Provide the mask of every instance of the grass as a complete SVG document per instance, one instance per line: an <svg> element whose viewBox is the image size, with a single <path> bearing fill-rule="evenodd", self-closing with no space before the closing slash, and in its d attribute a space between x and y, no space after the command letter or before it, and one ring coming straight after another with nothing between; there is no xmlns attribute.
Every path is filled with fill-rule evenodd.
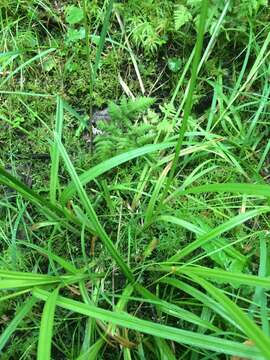
<svg viewBox="0 0 270 360"><path fill-rule="evenodd" d="M270 359L269 308L269 197L269 81L269 15L263 1L241 2L184 1L182 8L169 2L129 1L123 4L111 1L46 2L10 0L1 5L0 95L2 103L0 114L0 193L0 230L1 246L0 273L0 359L128 359ZM94 137L91 114L108 105L112 121L98 125L104 132ZM175 62L176 67L172 71L167 64ZM123 99L128 93L132 100Z"/></svg>

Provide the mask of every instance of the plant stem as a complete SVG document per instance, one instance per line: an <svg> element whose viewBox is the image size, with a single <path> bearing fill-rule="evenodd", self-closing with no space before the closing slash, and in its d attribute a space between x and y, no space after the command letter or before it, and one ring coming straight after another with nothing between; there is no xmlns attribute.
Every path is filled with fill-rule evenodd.
<svg viewBox="0 0 270 360"><path fill-rule="evenodd" d="M83 2L84 22L85 35L86 43L86 55L89 71L89 102L88 113L90 121L89 128L90 139L91 149L92 151L93 141L93 129L92 125L93 119L93 85L94 87L93 80L94 82L93 75L93 69L91 61L90 52L90 43L89 28L87 14L87 6L88 0L84 0Z"/></svg>
<svg viewBox="0 0 270 360"><path fill-rule="evenodd" d="M191 78L186 103L184 109L184 114L177 143L175 149L175 155L173 159L172 166L167 179L164 190L159 207L161 207L167 194L175 174L180 154L181 149L183 144L183 140L187 129L188 124L188 120L190 115L193 103L193 96L195 88L197 78L199 62L200 60L203 41L208 8L208 0L203 0L201 8L200 20L198 30L198 34L195 47L195 52L192 67Z"/></svg>

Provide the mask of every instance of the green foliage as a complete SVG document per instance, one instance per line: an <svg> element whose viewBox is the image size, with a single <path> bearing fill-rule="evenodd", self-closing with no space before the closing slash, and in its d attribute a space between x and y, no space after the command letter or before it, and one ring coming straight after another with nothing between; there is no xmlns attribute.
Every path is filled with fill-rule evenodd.
<svg viewBox="0 0 270 360"><path fill-rule="evenodd" d="M173 72L178 72L181 68L182 63L181 59L177 58L169 58L168 61L168 65L169 69Z"/></svg>
<svg viewBox="0 0 270 360"><path fill-rule="evenodd" d="M185 6L179 4L175 6L174 15L173 14L174 18L175 29L176 31L180 29L181 27L192 19L192 15L191 14Z"/></svg>
<svg viewBox="0 0 270 360"><path fill-rule="evenodd" d="M95 140L96 152L97 159L105 159L112 155L115 155L124 151L145 145L152 142L155 136L155 132L152 124L147 122L142 122L140 116L145 111L154 103L155 99L144 97L140 97L136 99L128 99L124 97L118 105L113 102L109 103L108 110L112 120L108 122L101 122L99 126L103 134L97 136Z"/></svg>
<svg viewBox="0 0 270 360"><path fill-rule="evenodd" d="M116 126L122 126L121 123L125 126L130 122L136 120L136 117L141 114L151 106L155 101L155 99L144 97L140 97L136 99L128 99L123 97L119 105L115 104L114 102L110 102L109 105L108 110L112 120L116 122Z"/></svg>
<svg viewBox="0 0 270 360"><path fill-rule="evenodd" d="M250 0L252 1L243 0L241 5L242 5L241 11L242 10L244 11L245 6L252 15L253 11L256 13L262 6L268 6L268 1L266 0Z"/></svg>
<svg viewBox="0 0 270 360"><path fill-rule="evenodd" d="M66 39L67 43L67 44L76 42L80 40L85 39L86 34L85 33L85 29L84 27L76 28L75 26L80 23L81 23L84 17L84 14L82 9L77 7L73 5L69 6L67 6L65 10L65 19L66 21L69 25L67 29Z"/></svg>
<svg viewBox="0 0 270 360"><path fill-rule="evenodd" d="M134 42L137 46L143 46L144 49L148 52L148 51L153 52L157 51L159 47L166 43L166 37L160 35L157 27L156 27L150 22L146 21L143 19L138 18L133 20L132 23L131 27L133 28L132 33L132 38Z"/></svg>
<svg viewBox="0 0 270 360"><path fill-rule="evenodd" d="M68 28L67 35L67 43L71 43L76 42L79 40L85 39L85 29L82 27L81 27L78 29Z"/></svg>
<svg viewBox="0 0 270 360"><path fill-rule="evenodd" d="M16 39L19 49L25 50L26 49L30 49L36 47L38 43L37 40L36 34L32 31L30 30L28 31L22 31L18 32Z"/></svg>
<svg viewBox="0 0 270 360"><path fill-rule="evenodd" d="M83 16L83 11L82 9L75 6L68 6L66 9L66 21L71 25L79 23L83 20L84 14Z"/></svg>

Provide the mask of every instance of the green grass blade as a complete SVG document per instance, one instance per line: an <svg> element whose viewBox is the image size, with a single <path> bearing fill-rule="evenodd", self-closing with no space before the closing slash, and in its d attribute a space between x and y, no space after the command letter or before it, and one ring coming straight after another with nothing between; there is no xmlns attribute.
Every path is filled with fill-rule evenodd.
<svg viewBox="0 0 270 360"><path fill-rule="evenodd" d="M96 53L95 62L93 68L93 84L95 83L97 72L98 69L100 64L101 56L104 47L106 35L110 24L110 18L113 7L114 0L109 0L106 10L104 19L100 36L99 41L98 48Z"/></svg>
<svg viewBox="0 0 270 360"><path fill-rule="evenodd" d="M83 226L86 226L91 233L95 233L95 231L93 225L90 220L87 216L77 205L73 205L73 209L75 214L77 218Z"/></svg>
<svg viewBox="0 0 270 360"><path fill-rule="evenodd" d="M80 356L86 353L89 349L95 342L95 336L94 338L95 329L97 329L97 320L91 317L88 317L85 327L84 332L84 336L81 348ZM97 284L97 286L94 290L92 295L90 298L85 282L81 281L79 284L79 287L82 299L86 305L87 304L92 305L96 305L98 301L99 297L99 284ZM103 328L107 326L103 322L102 324ZM105 342L106 337L104 337L102 342Z"/></svg>
<svg viewBox="0 0 270 360"><path fill-rule="evenodd" d="M89 100L87 106L87 112L89 116L90 120L90 125L89 132L91 144L91 148L92 148L93 138L93 94L94 88L93 73L93 69L90 51L90 31L88 21L88 10L87 5L90 5L89 4L88 0L83 0L83 15L84 19L85 41L85 51L87 63L88 71L88 79L89 85L88 83L89 91Z"/></svg>
<svg viewBox="0 0 270 360"><path fill-rule="evenodd" d="M264 289L257 288L256 290L259 289L258 292L258 296L260 304L260 311L261 315L262 327L263 330L266 335L270 336L270 326L268 316L268 308L267 304L268 300L267 297L268 297ZM261 238L260 243L260 259L259 276L262 277L266 277L268 276L269 268L269 252L267 246L266 240L265 238Z"/></svg>
<svg viewBox="0 0 270 360"><path fill-rule="evenodd" d="M262 328L265 334L270 335L269 326L268 312L267 301L267 295L265 289L260 286L256 287L253 299L253 303L250 305L249 312L250 316L254 319L255 311L259 305L260 309L259 310L260 312L261 321L262 325ZM268 275L269 263L268 265L269 253L267 247L266 239L261 234L260 243L260 260L259 271L258 276L263 277L267 277Z"/></svg>
<svg viewBox="0 0 270 360"><path fill-rule="evenodd" d="M244 285L254 287L258 286L265 289L270 289L270 284L269 277L261 277L254 275L245 274L236 272L230 272L225 270L217 269L213 269L205 267L199 266L170 266L163 265L156 267L152 270L165 272L170 273L174 273L179 275L183 274L188 275L200 276L207 279L210 279L214 282L224 284L230 284L238 286Z"/></svg>
<svg viewBox="0 0 270 360"><path fill-rule="evenodd" d="M5 296L1 296L0 298L0 302L6 301L7 300L12 299L25 294L31 291L32 289L33 288L29 288L27 289L26 289L13 293L10 294Z"/></svg>
<svg viewBox="0 0 270 360"><path fill-rule="evenodd" d="M101 349L105 342L108 335L108 333L113 333L117 326L113 325L109 325L106 332L102 338L97 341L90 347L86 350L84 350L85 346L83 346L82 350L82 354L75 360L96 360L100 349ZM124 290L115 307L115 311L119 312L124 311L128 302L129 298L131 295L133 291L133 286L129 283L126 288ZM87 291L84 285L80 287L82 291L83 292ZM88 335L87 344L89 341L89 334L86 335ZM91 302L89 301L85 302L91 304ZM89 320L93 320L91 317Z"/></svg>
<svg viewBox="0 0 270 360"><path fill-rule="evenodd" d="M268 156L270 149L270 140L269 140L266 145L264 151L262 155L259 163L257 167L257 171L260 172L265 161L267 159L269 155ZM269 94L270 96L270 92L269 90ZM269 89L270 91L270 88Z"/></svg>
<svg viewBox="0 0 270 360"><path fill-rule="evenodd" d="M43 280L53 280L56 278L53 276L35 273L27 272L12 271L8 270L2 270L1 268L0 273L0 277L4 279L6 279L31 280L29 279L36 280L38 279Z"/></svg>
<svg viewBox="0 0 270 360"><path fill-rule="evenodd" d="M230 6L230 0L226 2L226 3L221 14L215 24L214 28L211 33L211 37L209 42L201 58L198 68L198 74L201 69L203 65L209 57L214 47L220 32L221 27L222 29L222 24L225 18L227 13ZM181 76L174 91L170 104L173 105L185 78L185 75L190 66L191 63L194 56L194 48L187 61L183 70L181 73ZM188 94L188 87L185 92L182 100L180 106L179 106L175 117L177 118L180 116ZM211 22L211 18L207 20Z"/></svg>
<svg viewBox="0 0 270 360"><path fill-rule="evenodd" d="M41 320L39 335L38 347L37 360L51 360L51 344L53 332L54 316L57 298L59 289L57 288L49 295L44 307Z"/></svg>
<svg viewBox="0 0 270 360"><path fill-rule="evenodd" d="M210 322L202 320L200 317L190 311L184 309L167 301L161 299L147 289L141 286L140 284L136 283L134 286L135 290L141 294L144 298L148 300L157 307L158 311L163 312L173 317L184 320L191 323L213 331L217 331L219 329L210 323Z"/></svg>
<svg viewBox="0 0 270 360"><path fill-rule="evenodd" d="M48 216L53 218L56 219L59 217L63 216L63 211L49 202L44 198L38 194L18 180L13 176L7 172L4 168L0 167L0 181L1 183L6 185L15 190L19 193L25 198L42 209Z"/></svg>
<svg viewBox="0 0 270 360"><path fill-rule="evenodd" d="M157 347L160 354L160 359L165 360L176 360L176 358L174 355L172 350L165 340L157 337L155 337L155 342Z"/></svg>
<svg viewBox="0 0 270 360"><path fill-rule="evenodd" d="M157 151L164 150L171 147L175 146L175 143L166 142L168 143L155 144L147 145L134 150L129 151L125 153L118 155L110 159L106 160L81 174L79 178L82 185L85 185L94 179L108 171L114 168L131 160L151 153ZM67 202L73 195L76 191L76 189L73 180L66 188L62 194L61 203L66 204Z"/></svg>
<svg viewBox="0 0 270 360"><path fill-rule="evenodd" d="M75 275L71 274L72 275L68 275L54 276L41 274L27 273L21 272L0 270L0 274L1 280L0 285L0 289L9 289L31 287L41 285L60 283L69 284L78 282L82 280L99 278L104 276L104 274L99 273L90 273L84 274L80 272Z"/></svg>
<svg viewBox="0 0 270 360"><path fill-rule="evenodd" d="M101 55L103 50L106 39L106 34L108 30L110 22L110 18L113 6L114 0L109 0L108 6L107 6L103 23L100 37L99 38L99 42L98 47L95 58L95 62L93 66L92 65L90 53L90 34L87 15L87 6L90 3L86 0L83 1L84 24L86 45L86 54L89 70L89 93L90 99L88 109L89 107L90 125L90 138L92 139L93 134L92 133L92 125L93 118L92 120L93 110L93 95L94 87L98 69L100 64L101 59Z"/></svg>
<svg viewBox="0 0 270 360"><path fill-rule="evenodd" d="M0 183L1 183L13 189L22 195L26 199L38 207L41 211L48 219L52 219L56 221L61 225L63 225L73 232L77 230L71 225L65 220L68 220L74 224L78 224L77 219L71 215L69 211L63 207L57 206L51 203L46 199L38 194L30 188L17 179L6 171L5 169L0 166Z"/></svg>
<svg viewBox="0 0 270 360"><path fill-rule="evenodd" d="M270 207L265 207L257 209L235 216L224 223L212 230L201 236L196 240L179 251L168 260L168 262L177 262L181 259L208 242L214 239L223 233L232 229L242 224L248 220L262 214L270 211Z"/></svg>
<svg viewBox="0 0 270 360"><path fill-rule="evenodd" d="M131 282L136 281L131 271L124 261L105 231L100 223L93 207L87 195L72 163L71 162L69 157L65 149L60 140L57 136L55 137L58 147L67 169L73 181L81 201L93 225L94 229L99 237L106 247L112 257L116 262L125 275Z"/></svg>
<svg viewBox="0 0 270 360"><path fill-rule="evenodd" d="M237 183L224 183L220 184L210 184L194 187L184 190L178 190L171 195L168 199L176 196L177 195L182 195L197 194L206 192L215 193L225 193L223 192L234 193L245 194L245 195L265 197L270 197L270 186L268 185L255 184Z"/></svg>
<svg viewBox="0 0 270 360"><path fill-rule="evenodd" d="M15 271L17 268L17 240L16 242L18 228L26 209L27 205L28 204L24 204L19 211L12 230L11 243L10 248L11 250L12 266Z"/></svg>
<svg viewBox="0 0 270 360"><path fill-rule="evenodd" d="M81 125L85 120L85 117L77 112L76 110L65 101L62 98L63 106L64 110L65 110L71 114L69 115L71 115L78 120L78 121Z"/></svg>
<svg viewBox="0 0 270 360"><path fill-rule="evenodd" d="M54 142L51 149L51 164L50 185L50 200L52 204L56 204L56 195L58 183L59 158L59 152L57 144ZM64 118L63 111L63 102L60 96L58 96L57 99L56 119L55 124L55 132L61 140L62 136L62 131Z"/></svg>
<svg viewBox="0 0 270 360"><path fill-rule="evenodd" d="M59 296L57 297L56 305L73 312L85 315L126 328L130 329L158 337L178 342L187 345L198 347L201 349L208 349L218 353L249 357L256 360L263 359L260 352L255 348L251 348L242 344L228 340L208 335L201 334L152 322L140 319L125 313L111 312L112 311L102 309L92 305L86 304ZM39 299L46 301L51 293L40 289L34 289L33 294Z"/></svg>
<svg viewBox="0 0 270 360"><path fill-rule="evenodd" d="M31 97L38 97L49 98L53 98L57 95L50 94L46 94L36 93L30 92L16 91L0 90L0 94L15 95Z"/></svg>
<svg viewBox="0 0 270 360"><path fill-rule="evenodd" d="M57 49L52 48L50 49L48 49L42 52L30 59L25 62L18 67L13 71L0 83L0 87L1 87L7 83L11 78L26 67L32 63L37 60L39 60L43 57L56 50Z"/></svg>
<svg viewBox="0 0 270 360"><path fill-rule="evenodd" d="M188 91L186 102L184 109L184 113L179 135L177 143L175 149L175 154L173 160L171 169L169 173L165 188L163 194L161 205L167 193L172 181L175 174L185 134L187 129L189 117L190 115L193 103L193 95L195 88L198 72L198 68L200 60L201 53L204 35L205 27L207 19L208 5L208 0L202 0L201 10L199 23L198 30L198 35L196 40L194 56L191 73L190 85Z"/></svg>
<svg viewBox="0 0 270 360"><path fill-rule="evenodd" d="M69 272L73 274L77 274L80 272L79 271L71 262L66 260L62 257L61 257L42 248L34 244L29 243L21 240L19 245L23 245L37 251L39 253L46 256L46 257L50 257L49 256L64 269Z"/></svg>
<svg viewBox="0 0 270 360"><path fill-rule="evenodd" d="M47 285L52 284L59 283L59 280L55 279L56 280L33 280L29 279L31 280L1 280L0 286L0 290L15 289L26 288L38 286Z"/></svg>
<svg viewBox="0 0 270 360"><path fill-rule="evenodd" d="M258 71L262 65L266 60L269 57L270 51L268 50L270 41L270 34L268 31L268 34L259 52L255 58L256 59L253 64L248 74L244 83L243 84L233 97L231 98L223 112L221 114L217 122L218 123L231 108L233 104L240 95L241 93L245 91L247 87L251 85L256 78Z"/></svg>
<svg viewBox="0 0 270 360"><path fill-rule="evenodd" d="M151 221L153 216L154 208L159 196L160 191L166 179L167 173L169 172L171 165L170 163L168 164L162 172L157 182L151 195L151 197L145 213L145 226L147 226Z"/></svg>
<svg viewBox="0 0 270 360"><path fill-rule="evenodd" d="M242 67L237 80L233 88L233 90L230 96L229 101L230 103L233 98L234 98L237 93L238 89L239 89L243 78L245 74L247 65L248 65L248 61L250 56L251 48L252 41L254 41L253 36L252 30L250 28L249 34L249 38L248 43L246 49L247 49L246 52Z"/></svg>
<svg viewBox="0 0 270 360"><path fill-rule="evenodd" d="M8 325L2 333L0 337L0 354L4 347L7 343L11 335L15 332L17 328L20 323L24 318L31 310L33 306L36 302L36 299L32 297L26 301L26 302L17 313L15 317L10 321Z"/></svg>
<svg viewBox="0 0 270 360"><path fill-rule="evenodd" d="M165 222L174 224L182 227L194 233L198 236L202 236L207 235L207 231L198 226L186 221L170 215L162 215L157 218L157 221L165 221ZM217 238L216 240L215 238L215 247L220 249L233 259L243 264L247 263L247 258L238 251L233 248L228 246L228 242L226 242L226 240L221 238ZM208 248L203 243L202 247L207 251ZM214 255L213 260L215 260L215 256Z"/></svg>
<svg viewBox="0 0 270 360"><path fill-rule="evenodd" d="M235 327L239 327L238 326L227 313L222 305L217 302L213 299L196 288L184 282L177 279L166 276L166 277L163 278L159 280L159 283L170 285L180 290L181 291L183 291L191 296L196 299L210 309L215 313L219 314L221 316L229 322Z"/></svg>
<svg viewBox="0 0 270 360"><path fill-rule="evenodd" d="M220 303L221 303L230 315L239 325L242 329L242 331L246 334L247 338L253 341L261 352L265 357L265 359L270 359L270 338L263 333L263 332L241 309L220 290L207 281L198 276L191 276L195 281L206 290Z"/></svg>
<svg viewBox="0 0 270 360"><path fill-rule="evenodd" d="M104 344L105 340L103 339L99 339L84 353L75 359L78 360L95 360L97 359L101 349Z"/></svg>

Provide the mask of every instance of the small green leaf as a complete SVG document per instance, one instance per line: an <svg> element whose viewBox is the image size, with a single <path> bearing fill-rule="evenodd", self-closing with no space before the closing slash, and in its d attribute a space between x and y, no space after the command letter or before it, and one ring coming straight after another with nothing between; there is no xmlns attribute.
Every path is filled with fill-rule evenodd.
<svg viewBox="0 0 270 360"><path fill-rule="evenodd" d="M80 22L83 18L83 11L82 9L75 6L71 6L67 8L66 13L66 21L70 24L76 24Z"/></svg>
<svg viewBox="0 0 270 360"><path fill-rule="evenodd" d="M68 28L67 35L67 42L75 42L79 40L81 40L85 38L85 29L81 27L79 30L71 28Z"/></svg>
<svg viewBox="0 0 270 360"><path fill-rule="evenodd" d="M91 35L91 39L94 44L98 46L99 46L101 37L97 35Z"/></svg>
<svg viewBox="0 0 270 360"><path fill-rule="evenodd" d="M168 65L169 69L173 72L178 72L180 70L182 63L181 59L177 58L169 58L168 61Z"/></svg>
<svg viewBox="0 0 270 360"><path fill-rule="evenodd" d="M52 69L56 67L56 63L54 58L50 58L46 60L43 64L44 71L48 72L52 70Z"/></svg>

